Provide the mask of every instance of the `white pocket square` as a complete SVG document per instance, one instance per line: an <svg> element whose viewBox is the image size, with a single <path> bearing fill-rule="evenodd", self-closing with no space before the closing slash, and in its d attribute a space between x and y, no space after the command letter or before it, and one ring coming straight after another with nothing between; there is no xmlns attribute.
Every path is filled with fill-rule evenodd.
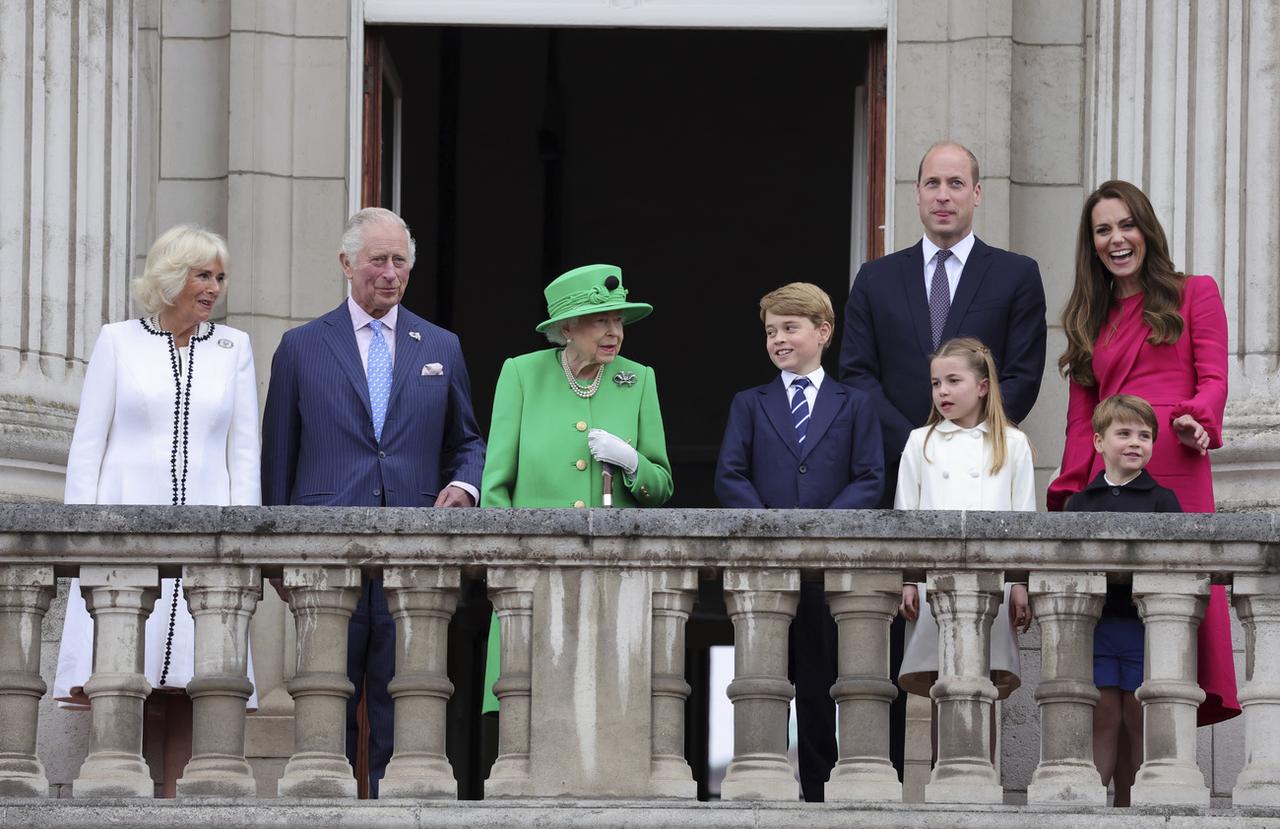
<svg viewBox="0 0 1280 829"><path fill-rule="evenodd" d="M424 365L421 371L421 376L434 376L443 375L444 371L443 365L437 362L432 362Z"/></svg>

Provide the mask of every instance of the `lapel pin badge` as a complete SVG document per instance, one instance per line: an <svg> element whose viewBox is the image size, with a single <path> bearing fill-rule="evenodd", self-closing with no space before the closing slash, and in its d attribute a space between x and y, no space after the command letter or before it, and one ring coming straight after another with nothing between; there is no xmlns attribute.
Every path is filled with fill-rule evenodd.
<svg viewBox="0 0 1280 829"><path fill-rule="evenodd" d="M421 373L422 376L436 376L443 375L444 371L442 364L437 362L426 363L422 368Z"/></svg>
<svg viewBox="0 0 1280 829"><path fill-rule="evenodd" d="M613 382L619 386L633 386L636 382L636 375L634 372L620 371L613 376Z"/></svg>
<svg viewBox="0 0 1280 829"><path fill-rule="evenodd" d="M421 341L421 336L420 332L416 331L410 331L408 336L416 341Z"/></svg>

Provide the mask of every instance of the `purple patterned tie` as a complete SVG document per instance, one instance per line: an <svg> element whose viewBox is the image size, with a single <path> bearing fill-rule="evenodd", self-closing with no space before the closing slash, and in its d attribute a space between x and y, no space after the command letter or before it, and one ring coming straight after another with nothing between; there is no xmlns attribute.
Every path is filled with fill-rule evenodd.
<svg viewBox="0 0 1280 829"><path fill-rule="evenodd" d="M933 348L937 348L940 344L942 333L945 325L951 302L949 284L945 266L945 262L952 254L951 250L941 249L936 253L936 263L930 286L929 310Z"/></svg>

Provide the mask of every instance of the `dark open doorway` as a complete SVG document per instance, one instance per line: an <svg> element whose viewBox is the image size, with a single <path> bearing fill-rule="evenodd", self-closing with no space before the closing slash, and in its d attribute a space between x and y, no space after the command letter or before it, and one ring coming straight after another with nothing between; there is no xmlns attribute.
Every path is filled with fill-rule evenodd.
<svg viewBox="0 0 1280 829"><path fill-rule="evenodd" d="M547 346L532 328L545 317L542 287L562 270L595 261L621 265L632 297L654 304L655 314L629 331L623 352L657 370L676 488L671 506L715 506L711 474L732 393L772 376L756 308L761 294L788 281L807 280L823 286L841 307L867 222L855 216L857 200L867 201L865 165L854 166L859 136L872 152L882 145L869 132L863 96L870 52L883 44L883 32L404 27L370 30L370 44L394 63L401 85L400 209L418 241L419 256L405 299L407 306L460 334L471 373L476 411L486 434L493 389L503 358ZM388 159L382 159L379 202L390 206ZM381 130L390 129L389 102L383 95ZM828 370L835 369L835 349L828 354Z"/></svg>

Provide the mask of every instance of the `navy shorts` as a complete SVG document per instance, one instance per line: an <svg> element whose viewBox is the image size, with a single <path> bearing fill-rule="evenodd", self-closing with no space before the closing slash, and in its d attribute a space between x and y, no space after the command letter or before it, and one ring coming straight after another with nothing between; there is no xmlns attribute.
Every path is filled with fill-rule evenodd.
<svg viewBox="0 0 1280 829"><path fill-rule="evenodd" d="M1101 617L1096 625L1094 639L1094 685L1099 688L1116 687L1129 692L1135 691L1142 684L1144 663L1144 626L1141 619L1114 617Z"/></svg>

